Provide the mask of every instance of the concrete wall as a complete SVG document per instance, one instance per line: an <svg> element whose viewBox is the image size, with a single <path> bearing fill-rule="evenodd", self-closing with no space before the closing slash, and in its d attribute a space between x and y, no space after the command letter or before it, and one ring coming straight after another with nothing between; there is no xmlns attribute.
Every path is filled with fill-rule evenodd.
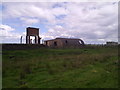
<svg viewBox="0 0 120 90"><path fill-rule="evenodd" d="M73 47L79 47L84 46L84 42L82 40L78 39L69 39L59 38L57 39L56 37L56 39L45 41L45 45L47 45L49 47L60 48L71 47L75 48ZM81 41L82 41L82 42L81 43Z"/></svg>
<svg viewBox="0 0 120 90"><path fill-rule="evenodd" d="M56 39L54 40L50 40L45 42L45 45L49 47L61 47L62 45L62 44L61 40Z"/></svg>
<svg viewBox="0 0 120 90"><path fill-rule="evenodd" d="M62 40L61 40L64 48L65 47L76 47L83 46L83 44L80 44L79 40L75 39L76 40L72 39L64 39Z"/></svg>
<svg viewBox="0 0 120 90"><path fill-rule="evenodd" d="M24 50L37 49L47 47L45 45L39 44L2 44L2 50Z"/></svg>

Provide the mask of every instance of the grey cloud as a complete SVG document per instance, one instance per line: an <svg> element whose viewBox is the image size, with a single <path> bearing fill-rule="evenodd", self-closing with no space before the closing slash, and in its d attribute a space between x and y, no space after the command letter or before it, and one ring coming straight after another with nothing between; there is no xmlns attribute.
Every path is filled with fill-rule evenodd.
<svg viewBox="0 0 120 90"><path fill-rule="evenodd" d="M70 2L66 2L68 3L30 3L26 5L25 3L21 3L17 5L12 5L6 4L7 9L4 10L6 11L3 11L6 17L10 16L8 15L13 15L13 17L20 17L20 18L24 16L25 17L30 19L26 21L29 21L37 23L37 22L40 23L44 22L46 19L47 21L45 24L48 29L48 32L42 34L43 39L49 39L57 37L72 37L81 38L85 40L86 40L86 42L94 41L98 42L102 42L102 43L108 40L112 40L115 41L117 40L118 28L117 30L118 24L117 25L118 16L118 12L117 7L118 9L117 3L113 4L112 2L104 3L97 3L74 2L76 3ZM61 19L57 18L56 17L56 16L65 15L65 17ZM59 25L57 24L61 23L64 25ZM38 20L38 21L34 19L37 18ZM33 19L33 20L31 19L32 17ZM17 9L14 9L15 8ZM41 19L41 22L40 21Z"/></svg>

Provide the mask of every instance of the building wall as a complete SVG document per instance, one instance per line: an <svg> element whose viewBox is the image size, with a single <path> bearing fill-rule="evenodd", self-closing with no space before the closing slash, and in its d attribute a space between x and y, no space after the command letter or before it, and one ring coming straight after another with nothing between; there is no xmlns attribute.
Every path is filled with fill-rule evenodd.
<svg viewBox="0 0 120 90"><path fill-rule="evenodd" d="M45 41L45 45L49 46L50 47L62 47L62 43L61 40L55 39L57 40L53 40Z"/></svg>
<svg viewBox="0 0 120 90"><path fill-rule="evenodd" d="M79 47L84 45L84 42L80 42L82 41L79 39L69 39L59 38L57 39L45 41L45 45L49 46L50 47L58 48L71 47Z"/></svg>
<svg viewBox="0 0 120 90"><path fill-rule="evenodd" d="M106 42L107 45L118 45L118 42Z"/></svg>
<svg viewBox="0 0 120 90"><path fill-rule="evenodd" d="M64 39L62 40L63 46L68 47L77 47L82 45L82 42L80 45L80 40L76 39L75 40L73 39Z"/></svg>

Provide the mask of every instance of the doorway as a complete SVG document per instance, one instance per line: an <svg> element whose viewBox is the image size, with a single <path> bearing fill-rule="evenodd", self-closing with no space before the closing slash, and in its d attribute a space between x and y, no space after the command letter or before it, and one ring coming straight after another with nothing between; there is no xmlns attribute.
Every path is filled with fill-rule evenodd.
<svg viewBox="0 0 120 90"><path fill-rule="evenodd" d="M54 46L57 46L57 42L54 42Z"/></svg>

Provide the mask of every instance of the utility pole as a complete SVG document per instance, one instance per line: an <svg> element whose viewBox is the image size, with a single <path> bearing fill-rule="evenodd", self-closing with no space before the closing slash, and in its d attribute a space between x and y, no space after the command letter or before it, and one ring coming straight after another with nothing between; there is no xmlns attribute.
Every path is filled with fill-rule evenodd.
<svg viewBox="0 0 120 90"><path fill-rule="evenodd" d="M24 36L21 36L20 41L21 45L22 43L22 37Z"/></svg>
<svg viewBox="0 0 120 90"><path fill-rule="evenodd" d="M42 41L42 44L44 44L44 38Z"/></svg>

